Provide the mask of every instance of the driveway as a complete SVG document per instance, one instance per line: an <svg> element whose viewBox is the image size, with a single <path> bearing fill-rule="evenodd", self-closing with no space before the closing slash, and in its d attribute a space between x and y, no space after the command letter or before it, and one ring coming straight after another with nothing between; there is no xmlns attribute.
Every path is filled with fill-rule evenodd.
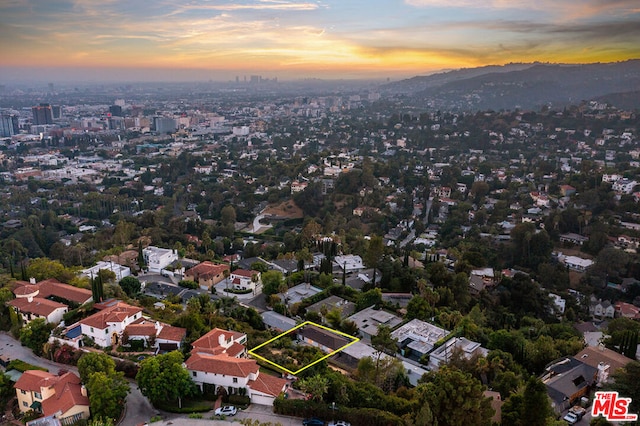
<svg viewBox="0 0 640 426"><path fill-rule="evenodd" d="M53 374L57 374L61 370L71 371L78 375L77 367L53 362L47 359L35 356L31 350L23 346L7 332L0 332L0 355L7 357L11 360L16 359L20 359L30 364L46 368ZM135 381L129 379L130 387L130 392L126 399L125 414L120 426L135 426L148 421L153 416L157 414L157 410L152 406L146 397L141 394Z"/></svg>

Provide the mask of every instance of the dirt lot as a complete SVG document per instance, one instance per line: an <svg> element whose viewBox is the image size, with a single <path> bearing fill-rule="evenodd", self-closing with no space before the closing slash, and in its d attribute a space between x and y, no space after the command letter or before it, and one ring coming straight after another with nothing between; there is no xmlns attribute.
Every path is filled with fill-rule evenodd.
<svg viewBox="0 0 640 426"><path fill-rule="evenodd" d="M293 200L288 200L284 202L277 205L270 206L265 209L264 214L269 215L273 215L281 217L285 217L289 219L298 219L304 217L303 211L297 206Z"/></svg>

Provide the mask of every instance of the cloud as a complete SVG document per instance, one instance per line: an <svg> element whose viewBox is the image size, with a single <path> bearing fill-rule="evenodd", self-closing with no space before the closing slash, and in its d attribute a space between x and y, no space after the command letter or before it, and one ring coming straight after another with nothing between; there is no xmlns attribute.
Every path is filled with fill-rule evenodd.
<svg viewBox="0 0 640 426"><path fill-rule="evenodd" d="M184 13L188 11L220 11L265 10L288 11L310 11L318 9L320 7L317 3L304 2L270 1L261 0L256 3L241 4L235 3L205 4L193 4L185 5L175 9L170 15L174 15Z"/></svg>
<svg viewBox="0 0 640 426"><path fill-rule="evenodd" d="M616 15L623 16L640 12L640 8L637 0L534 0L460 0L403 0L406 5L417 8L440 8L494 10L528 10L542 12L557 20L582 19L604 15Z"/></svg>

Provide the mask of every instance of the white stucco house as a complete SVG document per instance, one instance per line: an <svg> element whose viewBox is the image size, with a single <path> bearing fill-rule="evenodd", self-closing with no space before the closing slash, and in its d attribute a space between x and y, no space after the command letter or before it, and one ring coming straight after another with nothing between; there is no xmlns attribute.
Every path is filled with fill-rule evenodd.
<svg viewBox="0 0 640 426"><path fill-rule="evenodd" d="M90 278L96 277L100 270L107 270L112 271L115 275L118 281L125 277L130 276L131 272L130 268L113 262L98 261L96 265L92 267L82 270L81 275Z"/></svg>
<svg viewBox="0 0 640 426"><path fill-rule="evenodd" d="M24 325L37 318L43 318L48 323L53 324L57 324L62 321L64 314L68 312L68 306L61 303L38 297L29 296L14 299L6 303L13 307L17 313L21 316Z"/></svg>
<svg viewBox="0 0 640 426"><path fill-rule="evenodd" d="M161 248L153 246L148 247L143 249L143 256L149 272L160 273L165 268L178 259L178 255L176 250Z"/></svg>
<svg viewBox="0 0 640 426"><path fill-rule="evenodd" d="M216 393L221 386L227 394L237 394L241 393L240 389L244 389L251 403L272 406L275 399L281 392L285 392L288 387L288 381L283 379L260 372L257 362L251 359L230 357L225 354L215 355L209 353L196 352L184 363L195 384L202 390L205 383L216 387Z"/></svg>
<svg viewBox="0 0 640 426"><path fill-rule="evenodd" d="M255 292L261 285L261 272L252 270L237 269L231 273L229 278L230 282L235 290L251 290Z"/></svg>
<svg viewBox="0 0 640 426"><path fill-rule="evenodd" d="M93 305L101 311L79 321L83 335L91 338L98 346L102 347L115 346L121 342L122 333L127 326L137 320L142 319L142 308L132 306L119 301L111 301L113 302Z"/></svg>

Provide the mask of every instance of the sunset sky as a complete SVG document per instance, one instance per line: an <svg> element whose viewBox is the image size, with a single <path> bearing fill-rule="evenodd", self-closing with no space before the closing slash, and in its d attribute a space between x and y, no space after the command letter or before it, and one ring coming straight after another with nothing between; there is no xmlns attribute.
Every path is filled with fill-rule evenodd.
<svg viewBox="0 0 640 426"><path fill-rule="evenodd" d="M0 0L0 80L15 78L40 78L51 81L80 79L139 80L227 80L252 74L284 80L310 77L329 78L400 78L426 74L437 70L531 61L572 63L609 62L640 57L640 0L332 0L236 0Z"/></svg>

